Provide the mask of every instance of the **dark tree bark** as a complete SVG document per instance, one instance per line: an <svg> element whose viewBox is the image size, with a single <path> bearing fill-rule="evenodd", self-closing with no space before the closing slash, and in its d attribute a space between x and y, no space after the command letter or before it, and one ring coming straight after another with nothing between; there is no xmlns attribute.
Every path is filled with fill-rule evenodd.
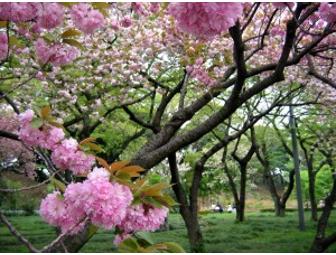
<svg viewBox="0 0 336 255"><path fill-rule="evenodd" d="M191 193L190 196L190 204L185 191L180 181L177 163L176 162L176 154L171 154L168 158L168 160L172 178L171 181L173 185L172 187L177 199L179 206L180 213L185 223L186 227L191 250L191 252L204 252L204 248L203 239L200 227L198 220L197 201L197 194Z"/></svg>
<svg viewBox="0 0 336 255"><path fill-rule="evenodd" d="M247 166L249 162L252 158L256 150L255 144L253 143L252 143L250 148L246 155L240 158L237 154L237 150L240 139L238 139L234 150L231 154L234 160L238 162L240 173L240 185L239 198L237 202L236 200L236 219L239 223L244 221L246 194L246 188L247 170ZM251 136L254 136L254 130L251 126ZM235 190L237 190L236 187Z"/></svg>
<svg viewBox="0 0 336 255"><path fill-rule="evenodd" d="M308 174L308 185L309 199L311 210L311 218L314 222L318 220L317 205L315 189L315 186L316 176L319 169L315 171L314 166L314 155L316 147L317 144L315 143L307 148L306 142L304 138L300 135L299 129L297 129L298 131L298 138L300 146L303 152L306 163Z"/></svg>
<svg viewBox="0 0 336 255"><path fill-rule="evenodd" d="M334 204L336 200L336 180L335 173L334 171L333 182L333 186L331 191L327 198L325 200L325 205L323 209L322 213L318 221L317 227L317 231L312 245L310 249L310 252L324 252L329 246L335 242L336 242L336 232L335 232L329 236L326 237L326 230L328 225L328 221Z"/></svg>
<svg viewBox="0 0 336 255"><path fill-rule="evenodd" d="M311 210L311 219L314 221L318 221L317 204L315 192L315 187L316 175L314 171L312 166L312 162L307 163L308 174L309 188L309 195ZM309 164L309 168L308 166Z"/></svg>

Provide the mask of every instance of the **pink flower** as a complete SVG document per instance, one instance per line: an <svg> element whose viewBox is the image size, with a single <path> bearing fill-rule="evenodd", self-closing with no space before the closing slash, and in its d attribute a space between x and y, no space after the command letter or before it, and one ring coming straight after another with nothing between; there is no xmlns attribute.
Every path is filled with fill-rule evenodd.
<svg viewBox="0 0 336 255"><path fill-rule="evenodd" d="M90 180L106 180L108 181L110 177L110 173L104 168L101 168L95 167L92 172L89 173L87 177L89 181Z"/></svg>
<svg viewBox="0 0 336 255"><path fill-rule="evenodd" d="M126 233L130 233L138 231L154 231L158 229L164 222L169 210L166 207L158 208L146 205L135 205L137 206L132 206L128 208L126 216L122 222L118 227Z"/></svg>
<svg viewBox="0 0 336 255"><path fill-rule="evenodd" d="M321 19L329 23L333 23L336 22L336 6L335 4L321 3L319 8L318 13Z"/></svg>
<svg viewBox="0 0 336 255"><path fill-rule="evenodd" d="M64 65L67 64L75 59L79 55L79 51L75 48L71 46L58 43L53 45L49 45L41 38L39 38L35 43L35 49L37 57L42 64L49 62L56 66Z"/></svg>
<svg viewBox="0 0 336 255"><path fill-rule="evenodd" d="M0 3L0 20L7 20L15 22L22 22L31 21L35 19L37 15L39 7L40 7L40 3L27 3L21 2L19 3Z"/></svg>
<svg viewBox="0 0 336 255"><path fill-rule="evenodd" d="M33 119L35 114L34 113L32 110L29 109L24 112L19 114L19 120L21 125L24 125L30 123Z"/></svg>
<svg viewBox="0 0 336 255"><path fill-rule="evenodd" d="M31 123L34 117L34 112L31 110L27 110L19 115L20 126L19 135L20 140L21 140L26 144L30 146L41 146L43 147L44 142L45 144L46 137L45 133L41 130L37 128L32 128Z"/></svg>
<svg viewBox="0 0 336 255"><path fill-rule="evenodd" d="M84 175L88 173L91 169L95 162L95 158L93 155L87 154L79 150L72 155L72 159L68 162L68 169L72 171L74 174L79 175Z"/></svg>
<svg viewBox="0 0 336 255"><path fill-rule="evenodd" d="M133 198L132 194L128 187L117 183L112 183L104 179L91 179L85 181L82 183L73 183L68 186L64 194L66 204L79 214L83 213L90 218L93 224L100 226L106 229L111 229L123 220L126 214L127 207L130 205Z"/></svg>
<svg viewBox="0 0 336 255"><path fill-rule="evenodd" d="M133 195L128 187L117 183L112 183L108 181L104 180L96 180L92 181L89 181L90 183L91 198L89 199L86 210L86 214L91 214L92 223L105 229L111 229L122 222L126 215L127 208L131 203L133 199Z"/></svg>
<svg viewBox="0 0 336 255"><path fill-rule="evenodd" d="M70 139L66 139L62 141L62 143L55 147L51 155L51 158L53 162L56 166L57 167L61 169L65 169L69 168L70 162L73 161L75 152L77 151L78 144L76 140L75 140L71 138Z"/></svg>
<svg viewBox="0 0 336 255"><path fill-rule="evenodd" d="M292 8L294 7L294 3L292 2L273 2L272 4L275 8L282 9L286 8L287 7Z"/></svg>
<svg viewBox="0 0 336 255"><path fill-rule="evenodd" d="M1 61L7 58L8 50L8 41L7 34L5 32L1 32L0 35L0 61Z"/></svg>
<svg viewBox="0 0 336 255"><path fill-rule="evenodd" d="M78 57L79 53L79 51L74 47L68 45L62 44L58 43L60 44L56 44L52 47L52 51L55 53L51 56L50 61L54 66L59 66L67 64L71 62Z"/></svg>
<svg viewBox="0 0 336 255"><path fill-rule="evenodd" d="M56 27L60 25L63 22L64 10L63 6L57 3L42 3L38 13L37 23L39 27L47 29L51 29Z"/></svg>
<svg viewBox="0 0 336 255"><path fill-rule="evenodd" d="M61 196L60 192L56 191L52 193L47 195L47 197L42 200L41 203L40 207L39 212L42 218L48 223L55 226L59 226L63 220L63 219L66 215L66 209L65 204Z"/></svg>
<svg viewBox="0 0 336 255"><path fill-rule="evenodd" d="M119 25L117 21L113 20L109 23L109 24L112 29L116 31L120 30L119 29Z"/></svg>
<svg viewBox="0 0 336 255"><path fill-rule="evenodd" d="M127 28L131 26L132 24L132 22L130 18L126 17L124 18L120 21L120 25L125 28Z"/></svg>
<svg viewBox="0 0 336 255"><path fill-rule="evenodd" d="M89 4L85 3L80 3L75 5L74 5L71 10L71 16L73 21L77 28L84 32L84 33L89 34L93 33L96 30L100 28L104 25L104 17L99 11L92 9L92 8Z"/></svg>
<svg viewBox="0 0 336 255"><path fill-rule="evenodd" d="M132 9L136 14L140 16L141 15L142 15L146 16L147 14L147 13L143 7L143 4L138 2L133 2L131 3Z"/></svg>
<svg viewBox="0 0 336 255"><path fill-rule="evenodd" d="M209 39L226 31L235 24L236 20L242 15L243 9L243 5L240 3L175 3L169 5L169 13L175 18L177 22L177 26L181 31L189 33L197 37L205 39Z"/></svg>
<svg viewBox="0 0 336 255"><path fill-rule="evenodd" d="M59 128L52 126L48 128L47 128L45 132L46 134L46 138L47 138L43 147L47 149L52 150L63 140L65 136L64 132L62 128Z"/></svg>
<svg viewBox="0 0 336 255"><path fill-rule="evenodd" d="M50 59L52 54L55 54L51 51L51 47L41 38L40 38L36 40L35 44L35 48L36 54L38 58L41 62L43 64L47 63Z"/></svg>
<svg viewBox="0 0 336 255"><path fill-rule="evenodd" d="M26 124L26 125L21 126L19 132L19 137L26 145L34 147L40 146L44 144L46 138L44 132L37 128L33 128L30 124Z"/></svg>
<svg viewBox="0 0 336 255"><path fill-rule="evenodd" d="M152 2L150 4L149 10L153 13L157 13L160 9L160 3Z"/></svg>
<svg viewBox="0 0 336 255"><path fill-rule="evenodd" d="M76 208L66 203L61 196L60 192L56 191L52 193L47 195L47 197L42 200L41 203L39 212L41 216L46 222L50 224L61 228L62 233L75 234L79 232L84 226L83 221L85 217L84 211L76 209Z"/></svg>
<svg viewBox="0 0 336 255"><path fill-rule="evenodd" d="M53 162L58 168L71 170L74 174L78 175L82 175L86 174L90 171L92 167L95 162L94 156L85 153L79 150L77 141L72 138L68 139L64 139L60 144L55 144L51 156Z"/></svg>

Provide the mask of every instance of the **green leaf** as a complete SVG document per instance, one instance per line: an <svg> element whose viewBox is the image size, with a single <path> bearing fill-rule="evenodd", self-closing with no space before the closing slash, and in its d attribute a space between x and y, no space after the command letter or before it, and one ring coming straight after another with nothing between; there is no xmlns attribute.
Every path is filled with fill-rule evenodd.
<svg viewBox="0 0 336 255"><path fill-rule="evenodd" d="M131 177L128 173L124 172L122 172L118 171L115 176L120 179L123 180L129 180Z"/></svg>
<svg viewBox="0 0 336 255"><path fill-rule="evenodd" d="M70 39L66 38L67 39L63 39L63 42L72 46L76 47L81 50L84 50L85 48L80 42L74 39Z"/></svg>
<svg viewBox="0 0 336 255"><path fill-rule="evenodd" d="M61 36L63 38L68 38L80 36L82 33L78 30L74 28L71 28L67 30L62 33Z"/></svg>
<svg viewBox="0 0 336 255"><path fill-rule="evenodd" d="M160 203L160 204L165 206L167 207L171 207L179 204L172 198L172 197L168 195L163 195L165 196L154 197L154 199Z"/></svg>
<svg viewBox="0 0 336 255"><path fill-rule="evenodd" d="M43 120L39 118L34 118L31 123L31 126L34 128L40 128L43 124Z"/></svg>
<svg viewBox="0 0 336 255"><path fill-rule="evenodd" d="M7 27L7 23L9 22L6 21L0 21L0 27L3 28Z"/></svg>
<svg viewBox="0 0 336 255"><path fill-rule="evenodd" d="M51 183L58 189L62 192L65 192L66 187L65 184L64 184L58 180L54 178L51 178Z"/></svg>
<svg viewBox="0 0 336 255"><path fill-rule="evenodd" d="M138 252L138 251L140 248L139 244L137 243L136 239L135 239L131 237L125 240L119 245L118 250L121 252Z"/></svg>
<svg viewBox="0 0 336 255"><path fill-rule="evenodd" d="M145 203L153 206L157 208L161 208L162 206L162 204L154 198L152 197L145 197L141 200Z"/></svg>
<svg viewBox="0 0 336 255"><path fill-rule="evenodd" d="M23 43L17 38L14 36L10 36L9 39L9 44L13 46L15 46L19 48L20 48L24 47Z"/></svg>
<svg viewBox="0 0 336 255"><path fill-rule="evenodd" d="M88 228L88 235L89 237L93 236L97 232L99 228L96 226L92 224L90 224Z"/></svg>
<svg viewBox="0 0 336 255"><path fill-rule="evenodd" d="M79 4L76 2L63 2L59 3L66 7L69 8L73 6L74 5Z"/></svg>
<svg viewBox="0 0 336 255"><path fill-rule="evenodd" d="M103 150L100 146L94 143L88 142L90 143L86 143L85 146L87 146L91 149L90 150L98 152L102 152Z"/></svg>
<svg viewBox="0 0 336 255"><path fill-rule="evenodd" d="M154 243L154 242L151 237L149 233L147 232L138 232L134 234L134 235L138 241L138 242L140 245L145 247L149 245L153 245Z"/></svg>
<svg viewBox="0 0 336 255"><path fill-rule="evenodd" d="M106 17L108 16L108 11L107 11L110 7L109 3L103 2L96 2L91 4L93 8L98 10L102 14Z"/></svg>
<svg viewBox="0 0 336 255"><path fill-rule="evenodd" d="M174 242L166 242L162 243L159 243L165 245L166 247L166 251L170 253L185 253L186 251L178 244Z"/></svg>

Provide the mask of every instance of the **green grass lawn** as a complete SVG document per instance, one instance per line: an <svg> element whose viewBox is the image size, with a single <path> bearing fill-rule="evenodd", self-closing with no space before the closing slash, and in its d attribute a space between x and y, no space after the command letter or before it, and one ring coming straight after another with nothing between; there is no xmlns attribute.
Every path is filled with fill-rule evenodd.
<svg viewBox="0 0 336 255"><path fill-rule="evenodd" d="M312 242L315 231L315 223L307 220L306 225L306 231L300 232L297 228L297 215L292 212L283 218L274 217L272 213L248 213L246 222L242 223L235 223L234 219L234 215L226 214L212 214L202 215L200 220L205 241L205 247L207 252L307 252ZM55 237L55 232L53 228L41 221L40 217L36 216L17 216L8 218L21 233L31 241L36 247L41 248ZM152 238L156 241L173 241L178 243L188 250L188 244L186 232L182 219L179 214L171 214L169 220L170 230L162 232L152 233ZM112 232L100 231L82 248L81 252L114 252L116 251L113 245L113 236ZM0 252L27 252L28 250L23 246L12 236L4 225L0 225ZM331 219L329 229L333 230L336 226L336 217ZM330 247L329 252L336 252L336 243ZM308 212L305 219L309 219Z"/></svg>

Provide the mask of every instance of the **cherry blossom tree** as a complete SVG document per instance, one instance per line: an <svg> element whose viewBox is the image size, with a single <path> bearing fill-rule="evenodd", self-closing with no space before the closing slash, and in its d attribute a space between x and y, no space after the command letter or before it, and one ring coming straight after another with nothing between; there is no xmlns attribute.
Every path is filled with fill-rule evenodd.
<svg viewBox="0 0 336 255"><path fill-rule="evenodd" d="M0 96L16 113L23 112L20 116L20 129L16 135L3 129L0 133L2 137L19 140L34 150L45 162L57 182L57 190L42 201L41 214L44 219L62 230L61 236L42 251L78 251L92 235L92 224L108 229L116 227L120 232L116 240L117 244L139 229L150 231L158 227L167 214L166 207L168 198L161 193L162 189L153 188L139 177L167 158L172 170L172 182L175 194L186 202L179 208L187 226L192 251L198 251L202 241L197 216L197 197L205 161L226 144L248 130L258 117L247 121L247 126L233 136L227 136L201 158L194 171L194 180L189 201L183 194L179 193L175 153L208 136L245 105L269 88L287 86L295 81L305 86L311 93L322 92L325 100L332 103L334 94L333 74L335 5L325 3L91 3L0 3L0 40L1 79ZM99 128L114 121L114 117L120 115L131 124L145 130L139 135L145 138L136 152L130 155L128 164L106 161L93 154L101 149L90 136ZM218 102L218 107L207 116L199 118L204 108ZM139 215L148 226L131 224ZM105 194L123 194L124 199L120 200ZM27 240L17 235L32 251L36 251ZM140 194L146 193L145 201L135 196L137 190ZM1 220L11 229L10 223L2 216ZM59 125L62 121L65 131ZM152 197L159 197L154 203ZM137 137L136 133L127 138ZM128 177L125 185L125 172ZM100 208L100 203L107 205Z"/></svg>

